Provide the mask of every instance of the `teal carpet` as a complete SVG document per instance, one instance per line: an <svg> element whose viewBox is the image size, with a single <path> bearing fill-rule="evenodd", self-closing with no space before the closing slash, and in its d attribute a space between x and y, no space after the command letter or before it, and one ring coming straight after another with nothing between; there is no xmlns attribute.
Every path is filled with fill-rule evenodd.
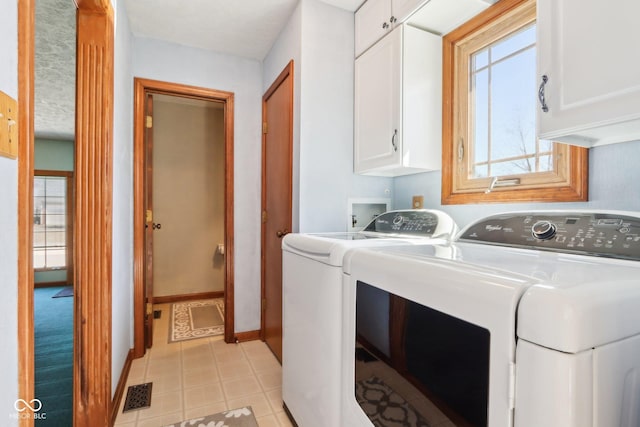
<svg viewBox="0 0 640 427"><path fill-rule="evenodd" d="M52 287L50 288L36 288L34 295L35 347L35 397L41 401L43 406L39 413L46 414L46 419L36 419L35 425L39 427L72 427L73 363L73 297L51 298L64 287Z"/></svg>

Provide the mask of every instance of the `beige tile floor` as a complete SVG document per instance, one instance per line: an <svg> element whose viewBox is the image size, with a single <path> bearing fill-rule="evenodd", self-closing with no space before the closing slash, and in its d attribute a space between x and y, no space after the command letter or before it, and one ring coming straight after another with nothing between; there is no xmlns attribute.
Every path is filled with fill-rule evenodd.
<svg viewBox="0 0 640 427"><path fill-rule="evenodd" d="M168 333L169 303L153 307L162 310L161 318L154 322L154 345L143 358L134 360L127 381L127 386L153 381L151 407L122 413L123 397L115 425L119 427L157 427L193 418L249 405L252 407L260 427L293 427L282 408L281 387L281 366L266 345L260 341L253 341L236 344L226 344L221 337L199 339L167 344Z"/></svg>

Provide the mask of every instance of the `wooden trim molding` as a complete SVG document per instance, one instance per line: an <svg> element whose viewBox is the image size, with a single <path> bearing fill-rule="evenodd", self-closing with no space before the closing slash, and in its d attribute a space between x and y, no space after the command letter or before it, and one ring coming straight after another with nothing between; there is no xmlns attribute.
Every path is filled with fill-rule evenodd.
<svg viewBox="0 0 640 427"><path fill-rule="evenodd" d="M73 171L48 170L36 169L32 172L34 176L63 176L69 178L73 178L74 174Z"/></svg>
<svg viewBox="0 0 640 427"><path fill-rule="evenodd" d="M18 397L30 402L34 398L35 388L34 357L34 309L33 305L34 283L34 276L32 262L33 214L34 130L34 89L35 27L35 0L19 0L18 5L18 107L19 111L18 122L18 237L18 320ZM32 418L20 418L19 426L28 427L35 425Z"/></svg>
<svg viewBox="0 0 640 427"><path fill-rule="evenodd" d="M122 370L119 379L113 398L111 405L110 421L109 425L113 426L115 423L118 413L119 413L120 403L124 394L126 384L130 370L132 365L133 358L133 349L130 349L128 353Z"/></svg>
<svg viewBox="0 0 640 427"><path fill-rule="evenodd" d="M90 12L95 12L102 13L106 11L111 9L111 0L74 0L78 8L79 9L89 13Z"/></svg>
<svg viewBox="0 0 640 427"><path fill-rule="evenodd" d="M74 316L74 427L108 425L110 421L112 397L111 392L111 334L112 314L111 301L112 207L112 139L113 117L113 12L110 1L78 1L77 27L76 120L75 168L76 192L74 238L75 247L74 278L76 296Z"/></svg>
<svg viewBox="0 0 640 427"><path fill-rule="evenodd" d="M174 295L162 296L153 296L153 304L159 304L186 301L208 299L215 299L224 297L224 291L216 291L212 292L197 293Z"/></svg>
<svg viewBox="0 0 640 427"><path fill-rule="evenodd" d="M110 425L111 389L111 165L112 158L111 143L113 107L113 13L110 0L75 0L78 7L77 26L76 152L76 198L74 231L75 273L76 292L74 313L74 427ZM34 399L34 349L32 245L34 149L34 122L35 0L18 0L18 98L19 102L18 219L18 357L19 397L26 400ZM33 426L33 418L20 418L20 426Z"/></svg>
<svg viewBox="0 0 640 427"><path fill-rule="evenodd" d="M148 93L169 95L224 103L225 157L225 283L224 287L225 309L225 342L234 342L234 235L233 207L234 201L234 156L234 94L229 92L135 77L134 82L134 243L134 357L141 357L145 354L144 336L145 304L145 209L144 203L145 181L145 126L145 100Z"/></svg>
<svg viewBox="0 0 640 427"><path fill-rule="evenodd" d="M235 334L235 338L233 342L237 343L256 340L260 340L261 338L261 331L259 330L255 330L253 331L239 332Z"/></svg>

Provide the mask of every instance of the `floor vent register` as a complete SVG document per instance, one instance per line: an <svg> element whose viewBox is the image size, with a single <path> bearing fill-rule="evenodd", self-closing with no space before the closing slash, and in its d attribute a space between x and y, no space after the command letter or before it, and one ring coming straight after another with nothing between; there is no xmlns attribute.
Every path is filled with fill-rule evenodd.
<svg viewBox="0 0 640 427"><path fill-rule="evenodd" d="M123 413L128 411L150 407L151 403L152 382L130 386L128 388L123 409Z"/></svg>

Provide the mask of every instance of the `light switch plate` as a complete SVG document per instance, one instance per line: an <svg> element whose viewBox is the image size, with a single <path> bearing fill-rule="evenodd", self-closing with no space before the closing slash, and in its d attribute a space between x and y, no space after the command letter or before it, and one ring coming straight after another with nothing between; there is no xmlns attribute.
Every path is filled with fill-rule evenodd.
<svg viewBox="0 0 640 427"><path fill-rule="evenodd" d="M415 209L420 209L424 208L424 197L421 195L417 195L412 197L412 208Z"/></svg>
<svg viewBox="0 0 640 427"><path fill-rule="evenodd" d="M17 101L6 94L0 91L0 156L8 157L13 159L17 158L18 152L18 112Z"/></svg>

